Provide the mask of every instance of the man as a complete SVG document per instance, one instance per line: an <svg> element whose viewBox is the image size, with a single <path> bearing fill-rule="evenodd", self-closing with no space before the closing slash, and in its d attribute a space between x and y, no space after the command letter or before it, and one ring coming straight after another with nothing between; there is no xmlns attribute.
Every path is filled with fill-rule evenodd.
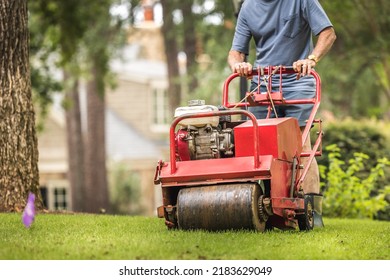
<svg viewBox="0 0 390 280"><path fill-rule="evenodd" d="M283 94L286 99L312 98L315 94L315 81L313 77L307 75L327 53L332 46L336 38L332 24L320 4L317 0L244 0L238 16L237 23L231 49L228 56L228 62L233 72L245 77L251 74L253 67L263 67L271 65L283 65L288 66L292 65L298 75L290 75L283 79ZM276 112L279 117L293 117L297 119L302 131L312 109L312 104L299 105L278 106ZM320 189L318 169L317 162L313 160L302 187L306 194L320 194ZM245 60L249 52L249 44L253 37L256 48L256 59L253 66ZM267 108L258 106L248 108L259 119L267 117ZM251 86L251 90L257 88L258 84L257 77L253 77ZM305 151L309 149L311 145L309 137L304 146ZM313 34L318 37L314 47L312 38ZM275 79L271 83L276 86L280 83ZM260 91L265 92L266 88L262 86ZM305 164L306 158L301 161Z"/></svg>

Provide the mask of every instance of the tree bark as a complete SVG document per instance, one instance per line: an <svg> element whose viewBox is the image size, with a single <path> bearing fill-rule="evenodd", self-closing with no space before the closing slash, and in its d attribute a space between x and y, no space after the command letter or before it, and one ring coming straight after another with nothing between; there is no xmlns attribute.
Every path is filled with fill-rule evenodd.
<svg viewBox="0 0 390 280"><path fill-rule="evenodd" d="M42 209L42 201L39 189L38 149L35 125L35 114L32 102L29 57L29 40L28 23L27 0L0 0L0 51L1 55L0 76L0 212L22 211L26 204L28 193L33 192L36 196L36 209Z"/></svg>
<svg viewBox="0 0 390 280"><path fill-rule="evenodd" d="M164 22L162 28L162 33L164 37L164 41L165 53L167 61L168 78L169 84L168 88L169 96L170 109L173 113L173 110L181 104L180 92L179 71L178 60L177 62L178 49L174 30L175 26L173 20L172 13L174 9L174 2L172 5L172 1L164 0L160 0L163 10L163 16Z"/></svg>
<svg viewBox="0 0 390 280"><path fill-rule="evenodd" d="M86 149L86 212L95 213L101 213L110 212L108 186L107 180L106 161L105 136L105 113L104 90L104 84L99 83L101 77L98 66L93 62L91 79L87 82L87 129L85 151Z"/></svg>
<svg viewBox="0 0 390 280"><path fill-rule="evenodd" d="M66 70L64 70L64 80L65 84L71 84L71 87L65 89L65 101L66 99L65 108L67 137L68 159L68 176L71 192L72 210L78 212L84 212L85 194L85 186L84 145L83 141L81 120L80 103L79 93L78 84L79 86L78 80L72 81L72 79L78 79L71 74Z"/></svg>

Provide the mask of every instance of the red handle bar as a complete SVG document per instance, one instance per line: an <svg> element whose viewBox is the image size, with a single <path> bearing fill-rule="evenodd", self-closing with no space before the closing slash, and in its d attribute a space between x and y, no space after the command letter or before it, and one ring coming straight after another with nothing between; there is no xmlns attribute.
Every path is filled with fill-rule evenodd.
<svg viewBox="0 0 390 280"><path fill-rule="evenodd" d="M319 107L321 99L321 80L319 75L313 68L310 73L314 78L316 82L316 97L308 99L286 100L274 102L276 106L277 105L307 104L313 104L313 108L309 118L305 129L302 138L303 142L305 142L308 136L310 128L314 121L314 119ZM292 66L269 66L264 68L253 69L250 77L256 76L269 75L280 75L280 92L282 89L282 74L292 74L296 73ZM227 108L246 107L253 106L248 103L250 102L245 102L229 103L229 86L231 81L240 75L236 73L233 73L226 79L223 88L223 92L222 105ZM270 105L270 103L265 102L261 105Z"/></svg>

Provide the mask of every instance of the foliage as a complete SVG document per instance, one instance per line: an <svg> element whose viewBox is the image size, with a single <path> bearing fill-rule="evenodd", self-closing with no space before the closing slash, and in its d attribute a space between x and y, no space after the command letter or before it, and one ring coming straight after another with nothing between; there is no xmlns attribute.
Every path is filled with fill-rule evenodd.
<svg viewBox="0 0 390 280"><path fill-rule="evenodd" d="M29 22L30 42L30 53L31 75L31 84L34 101L34 104L38 105L37 107L40 117L37 124L39 130L43 130L43 120L47 114L49 105L53 102L52 97L54 93L59 91L63 88L61 84L54 73L53 68L53 58L51 55L56 49L55 41L56 41L54 29L49 29L45 32L39 23L40 17L38 13L32 13L31 10L34 10L36 2L33 4L29 4L30 12Z"/></svg>
<svg viewBox="0 0 390 280"><path fill-rule="evenodd" d="M348 115L358 118L366 116L384 118L389 117L390 105L390 54L389 50L390 34L390 20L388 16L390 8L383 0L355 0L351 1L323 1L322 4L334 25L338 38L332 50L326 58L320 62L318 69L323 78L327 96L326 105L341 117Z"/></svg>
<svg viewBox="0 0 390 280"><path fill-rule="evenodd" d="M120 163L116 163L111 165L109 172L110 197L110 201L113 213L120 214L140 214L142 211L140 204L140 179L138 173L132 173L127 169L125 165Z"/></svg>
<svg viewBox="0 0 390 280"><path fill-rule="evenodd" d="M216 90L220 92L220 84L227 75L225 70L227 65L226 60L230 47L234 29L234 18L233 3L219 0L213 1L198 0L186 1L159 1L166 12L164 16L173 18L173 23L168 19L164 21L165 28L162 29L165 41L169 46L167 51L169 75L175 77L170 79L170 84L185 84L180 95L176 92L171 85L170 90L171 106L184 105L191 99L205 99L209 104L214 103ZM174 70L177 66L174 58L180 52L186 53L186 73L179 76L179 71ZM178 53L172 54L173 50Z"/></svg>
<svg viewBox="0 0 390 280"><path fill-rule="evenodd" d="M369 157L362 153L354 152L354 157L348 161L348 166L344 168L345 162L341 160L340 149L335 144L325 147L329 153L329 167L320 166L320 173L323 180L322 185L322 190L325 197L323 208L325 216L333 217L354 218L374 218L377 213L385 209L388 204L386 200L386 195L390 195L390 185L380 190L378 194L374 195L375 187L377 181L385 176L384 168L390 166L390 162L387 158L379 159L376 165L370 171L369 175L363 179L360 178L359 174L363 169Z"/></svg>
<svg viewBox="0 0 390 280"><path fill-rule="evenodd" d="M0 214L0 259L19 260L144 260L302 260L386 260L390 259L390 252L387 247L390 242L390 223L386 222L366 220L349 220L324 218L325 227L308 232L275 230L263 234L251 231L228 231L213 233L205 231L189 231L167 230L163 220L153 217L116 216L108 215L64 214L38 214L32 228L26 230L22 224L20 215L14 214Z"/></svg>
<svg viewBox="0 0 390 280"><path fill-rule="evenodd" d="M323 146L325 147L332 144L336 145L341 149L340 153L343 160L347 161L353 158L354 153L359 152L369 155L367 156L372 160L366 163L367 171L369 171L377 160L384 157L390 158L390 124L385 122L372 119L370 120L363 120L343 119L345 120L326 121L324 122L323 131L324 129ZM318 160L319 163L328 166L328 153L325 149L323 157ZM316 139L314 135L312 139Z"/></svg>
<svg viewBox="0 0 390 280"><path fill-rule="evenodd" d="M58 77L63 89L66 113L68 136L68 149L70 153L78 155L70 158L70 165L69 176L73 200L72 204L74 209L93 212L100 208L108 208L108 193L106 183L106 171L104 145L104 103L100 102L108 84L109 64L115 50L125 42L123 29L124 23L127 19L111 12L112 7L121 3L121 0L105 0L97 1L89 0L79 1L71 0L67 1L55 0L37 0L30 3L30 8L34 56L34 66L38 68L43 65L52 70L42 74L51 74L61 72L63 77ZM87 99L85 111L87 115L86 133L82 136L80 107L79 86L81 80L86 81ZM44 113L52 92L50 88L36 91L37 98L44 107L40 110ZM36 88L42 86L41 82L49 79L41 78ZM98 191L100 196L93 195L93 191Z"/></svg>
<svg viewBox="0 0 390 280"><path fill-rule="evenodd" d="M51 104L53 93L58 92L67 86L60 82L59 68L67 67L74 75L73 79L79 78L82 74L90 78L86 73L90 72L91 56L95 59L97 64L101 69L99 91L109 82L108 63L109 58L114 56L115 50L124 44L125 33L123 28L127 20L133 19L133 17L123 19L117 15L111 15L109 11L111 6L119 4L120 0L106 0L97 2L92 0L77 1L73 0L66 1L58 0L37 0L29 3L29 13L30 47L32 70L32 86L36 101L44 117L47 110L47 106ZM131 12L134 6L130 6ZM133 1L128 1L133 5Z"/></svg>
<svg viewBox="0 0 390 280"><path fill-rule="evenodd" d="M33 100L34 104L38 104L38 108L39 116L36 123L38 131L43 130L43 126L44 120L47 115L49 106L53 101L52 97L54 93L59 91L63 88L60 83L51 77L48 70L44 67L40 69L38 68L31 68L31 79L33 96Z"/></svg>
<svg viewBox="0 0 390 280"><path fill-rule="evenodd" d="M369 120L362 120L358 121L350 119L339 121L329 121L325 122L324 129L325 132L323 140L323 146L336 145L340 150L340 160L344 162L348 162L353 159L355 153L361 153L366 155L370 158L365 161L364 165L360 171L355 174L362 180L367 177L380 159L385 158L390 158L390 124L386 122L373 119ZM374 196L378 195L386 185L390 185L390 176L379 177L373 184L371 195ZM376 214L376 219L386 220L390 220L390 205ZM318 163L329 168L329 154L331 151L324 149L322 157L318 159ZM387 175L390 171L390 166L383 166ZM390 203L390 194L385 198Z"/></svg>

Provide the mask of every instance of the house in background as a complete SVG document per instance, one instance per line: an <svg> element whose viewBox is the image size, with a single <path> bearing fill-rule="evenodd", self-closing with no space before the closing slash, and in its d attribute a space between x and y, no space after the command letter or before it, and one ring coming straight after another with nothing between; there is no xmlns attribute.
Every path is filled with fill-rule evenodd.
<svg viewBox="0 0 390 280"><path fill-rule="evenodd" d="M44 131L38 133L39 166L40 178L40 186L43 199L46 207L51 210L72 209L70 197L69 186L67 178L68 165L67 158L67 147L66 138L65 117L59 112L51 111L44 122Z"/></svg>
<svg viewBox="0 0 390 280"><path fill-rule="evenodd" d="M107 160L125 166L129 173L137 174L139 179L140 205L143 215L155 215L157 206L161 205L161 196L159 188L153 182L156 167L158 160L166 158L168 148L167 137L172 117L168 110L168 86L166 65L164 59L163 39L158 25L154 23L153 17L145 16L146 20L131 31L128 44L123 50L123 57L112 62L112 70L116 75L116 87L112 89L107 89L105 98L106 104L106 142ZM42 192L47 208L51 210L72 210L70 190L67 178L68 166L65 119L64 112L58 107L53 107L52 111L45 121L45 130L38 134L40 182Z"/></svg>

